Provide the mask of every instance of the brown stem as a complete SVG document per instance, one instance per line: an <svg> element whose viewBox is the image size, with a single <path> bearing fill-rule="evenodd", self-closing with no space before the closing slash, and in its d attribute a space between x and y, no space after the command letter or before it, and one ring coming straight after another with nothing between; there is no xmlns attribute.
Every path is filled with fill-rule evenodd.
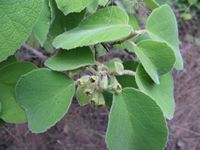
<svg viewBox="0 0 200 150"><path fill-rule="evenodd" d="M33 48L26 44L24 44L21 48L27 51L41 59L41 61L45 61L47 58L47 56L46 56L41 52Z"/></svg>

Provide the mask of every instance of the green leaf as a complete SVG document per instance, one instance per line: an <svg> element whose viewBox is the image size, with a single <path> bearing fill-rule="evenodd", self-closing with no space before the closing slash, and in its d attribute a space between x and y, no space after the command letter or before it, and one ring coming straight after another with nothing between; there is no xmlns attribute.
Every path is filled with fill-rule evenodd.
<svg viewBox="0 0 200 150"><path fill-rule="evenodd" d="M159 84L159 77L171 71L172 70L175 63L175 58L173 50L169 47L166 43L157 41L150 40L146 40L141 42L134 48L134 51L138 57L144 67L146 71L155 83Z"/></svg>
<svg viewBox="0 0 200 150"><path fill-rule="evenodd" d="M143 67L140 65L137 70L136 75L136 81L139 88L142 91L153 98L155 101L160 107L164 114L168 119L172 119L175 109L175 104L173 90L174 89L173 84L173 79L171 73L161 76L160 80L160 84L158 85L154 83L145 71Z"/></svg>
<svg viewBox="0 0 200 150"><path fill-rule="evenodd" d="M0 62L4 60L15 52L17 48L19 48L23 42L27 39L28 35L30 34L35 23L40 14L40 12L42 8L42 0L1 0L0 3L0 22L1 26L0 31Z"/></svg>
<svg viewBox="0 0 200 150"><path fill-rule="evenodd" d="M87 7L87 11L90 13L95 13L97 11L98 7L98 0L93 0L93 2Z"/></svg>
<svg viewBox="0 0 200 150"><path fill-rule="evenodd" d="M36 68L36 66L31 63L25 63L27 62L21 63L17 62L6 66L0 70L0 75L1 73L0 80L0 101L2 105L2 110L0 114L0 118L6 122L11 123L22 123L26 122L26 116L24 110L17 104L15 96L15 86L17 82L20 77L21 76L27 73Z"/></svg>
<svg viewBox="0 0 200 150"><path fill-rule="evenodd" d="M144 1L149 8L154 9L160 6L159 5L156 1L157 0L144 0Z"/></svg>
<svg viewBox="0 0 200 150"><path fill-rule="evenodd" d="M43 132L54 125L58 121L62 118L67 111L71 103L74 92L74 85L73 81L61 73L54 72L47 69L39 69L31 72L21 77L16 86L16 95L18 103L25 109L28 119L28 125L30 130L35 133Z"/></svg>
<svg viewBox="0 0 200 150"><path fill-rule="evenodd" d="M49 31L51 18L51 14L49 4L49 0L43 0L43 8L40 16L36 24L33 29L33 32L35 36L39 43L43 46L46 39L47 39L47 35Z"/></svg>
<svg viewBox="0 0 200 150"><path fill-rule="evenodd" d="M168 3L166 2L170 0L144 0L144 1L149 8L154 9L158 7L163 4L164 4Z"/></svg>
<svg viewBox="0 0 200 150"><path fill-rule="evenodd" d="M148 33L146 32L143 33L138 35L133 38L133 42L137 44L141 42L142 41L151 39Z"/></svg>
<svg viewBox="0 0 200 150"><path fill-rule="evenodd" d="M168 43L168 44L173 50L175 54L176 58L176 65L175 65L177 69L182 69L183 67L183 62L181 54L179 48L178 28L175 15L170 7L171 6L165 5L162 6L154 10L152 14L149 17L147 23L147 29L150 36L154 39L164 41Z"/></svg>
<svg viewBox="0 0 200 150"><path fill-rule="evenodd" d="M135 30L139 30L140 28L139 23L136 17L132 15L130 15L129 18L129 23L133 28Z"/></svg>
<svg viewBox="0 0 200 150"><path fill-rule="evenodd" d="M127 23L129 23L129 19L127 14L121 9L117 7L107 7L109 8L105 8L101 9L94 14L88 17L83 21L82 21L78 27L74 29L64 33L60 35L54 40L53 45L57 48L70 49L78 47L86 46L95 44L103 42L114 41L129 35L131 33L132 29L130 25Z"/></svg>
<svg viewBox="0 0 200 150"><path fill-rule="evenodd" d="M115 58L111 60L104 63L104 65L108 68L109 72L120 72L124 70L124 67L121 60L117 58Z"/></svg>
<svg viewBox="0 0 200 150"><path fill-rule="evenodd" d="M97 0L99 1L99 5L102 6L106 6L106 4L110 1L108 0Z"/></svg>
<svg viewBox="0 0 200 150"><path fill-rule="evenodd" d="M5 123L1 118L0 121L0 128L2 128L6 125L6 121Z"/></svg>
<svg viewBox="0 0 200 150"><path fill-rule="evenodd" d="M161 5L169 3L169 0L154 0L160 5Z"/></svg>
<svg viewBox="0 0 200 150"><path fill-rule="evenodd" d="M121 76L117 76L117 79L120 84L123 88L128 87L132 87L137 88L137 83L136 85L135 77L128 75L123 75ZM124 67L124 69L133 71L135 72L138 65L138 63L133 61L127 61L123 63Z"/></svg>
<svg viewBox="0 0 200 150"><path fill-rule="evenodd" d="M90 13L95 13L98 8L98 6L106 6L106 5L108 2L108 0L93 0L93 2L87 7L87 11Z"/></svg>
<svg viewBox="0 0 200 150"><path fill-rule="evenodd" d="M193 5L197 3L199 1L197 0L188 0L189 5Z"/></svg>
<svg viewBox="0 0 200 150"><path fill-rule="evenodd" d="M44 46L48 49L46 50L52 49L52 50L54 49L52 45L53 39L60 34L66 31L76 27L81 21L84 17L85 15L85 11L81 11L80 13L70 13L69 15L65 16L57 7L57 5L55 1L51 0L49 4L51 11L51 24L47 39Z"/></svg>
<svg viewBox="0 0 200 150"><path fill-rule="evenodd" d="M17 61L15 56L9 56L6 60L0 63L0 69L4 67Z"/></svg>
<svg viewBox="0 0 200 150"><path fill-rule="evenodd" d="M117 76L117 79L120 84L123 88L128 87L137 87L135 80L136 79L132 76L128 75L123 75L121 76Z"/></svg>
<svg viewBox="0 0 200 150"><path fill-rule="evenodd" d="M68 15L70 13L76 12L80 12L92 3L95 0L56 0L56 4L57 3L59 9L66 15Z"/></svg>
<svg viewBox="0 0 200 150"><path fill-rule="evenodd" d="M52 18L52 22L50 30L50 35L54 38L58 35L68 30L75 28L81 21L84 18L85 12L86 11L82 11L78 13L72 13L66 16L57 8L55 1L50 1L50 5Z"/></svg>
<svg viewBox="0 0 200 150"><path fill-rule="evenodd" d="M163 114L159 107L152 99L141 92L133 88L125 88L119 95L115 95L113 103L109 117L109 122L107 132L106 141L108 145L108 150L161 150L166 146L167 136L168 132L166 122L164 118Z"/></svg>
<svg viewBox="0 0 200 150"><path fill-rule="evenodd" d="M109 108L111 108L113 101L113 93L107 91L103 91L103 95L105 102L106 106Z"/></svg>
<svg viewBox="0 0 200 150"><path fill-rule="evenodd" d="M77 69L85 66L90 65L94 63L94 57L92 52L90 48L88 47L84 47L80 48L74 49L70 51L66 51L62 50L56 55L48 59L45 63L46 66L53 70L58 71L65 71Z"/></svg>
<svg viewBox="0 0 200 150"><path fill-rule="evenodd" d="M87 96L85 93L83 88L79 87L77 88L76 97L77 99L79 104L81 105L79 106L83 106L89 103L91 99L91 96Z"/></svg>

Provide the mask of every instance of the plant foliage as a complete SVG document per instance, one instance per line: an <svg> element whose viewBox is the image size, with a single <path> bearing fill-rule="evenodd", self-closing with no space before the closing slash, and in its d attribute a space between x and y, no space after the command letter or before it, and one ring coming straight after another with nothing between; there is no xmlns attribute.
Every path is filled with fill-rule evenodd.
<svg viewBox="0 0 200 150"><path fill-rule="evenodd" d="M179 69L183 69L183 61L180 53L177 23L176 18L171 8L164 1L156 0L145 1L147 6L153 10L146 22L146 28L141 29L134 17L124 10L120 1L114 3L107 0L0 0L0 22L1 26L0 31L0 118L1 126L6 123L27 123L30 130L34 133L39 133L47 131L50 127L54 126L67 112L75 96L81 106L90 104L100 107L106 107L110 110L108 127L106 137L106 142L109 150L161 150L165 148L168 137L168 132L166 119L172 119L175 109L175 105L173 91L173 81L172 72L174 68ZM19 61L16 56L23 58L23 54L15 53L25 41L33 47L28 49L41 59L42 65ZM129 58L123 58L119 55L107 58L107 54L112 56L112 53L129 54ZM34 49L40 47L44 50L41 52Z"/></svg>

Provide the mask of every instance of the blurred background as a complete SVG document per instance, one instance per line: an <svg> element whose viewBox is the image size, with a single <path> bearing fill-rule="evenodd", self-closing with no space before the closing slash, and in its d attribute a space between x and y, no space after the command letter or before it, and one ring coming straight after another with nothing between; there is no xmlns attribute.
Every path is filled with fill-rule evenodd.
<svg viewBox="0 0 200 150"><path fill-rule="evenodd" d="M165 1L173 8L178 20L180 35L181 47L181 51L184 58L185 68L181 71L174 71L175 83L176 110L174 119L168 122L170 131L168 144L166 150L200 150L200 0L162 0ZM42 134L33 134L28 130L26 125L8 125L4 128L0 128L0 150L106 150L106 145L104 141L107 124L108 114L108 110L105 108L97 108L93 106L87 106L80 108L75 99L69 113L54 127L47 132ZM146 19L151 12L141 0L114 0L131 15L134 15L138 19L141 26L144 26Z"/></svg>

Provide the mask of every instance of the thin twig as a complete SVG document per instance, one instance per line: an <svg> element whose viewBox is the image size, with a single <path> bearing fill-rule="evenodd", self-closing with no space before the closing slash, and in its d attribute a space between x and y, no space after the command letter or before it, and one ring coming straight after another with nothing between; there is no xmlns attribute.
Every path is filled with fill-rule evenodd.
<svg viewBox="0 0 200 150"><path fill-rule="evenodd" d="M111 51L110 50L106 44L105 43L101 43L102 47L103 46L106 51L107 52Z"/></svg>
<svg viewBox="0 0 200 150"><path fill-rule="evenodd" d="M95 60L97 60L98 56L98 50L97 45L94 45L95 53Z"/></svg>
<svg viewBox="0 0 200 150"><path fill-rule="evenodd" d="M117 75L124 75L135 76L137 74L133 71L129 70L124 70L119 72L115 72L112 74Z"/></svg>
<svg viewBox="0 0 200 150"><path fill-rule="evenodd" d="M22 47L22 49L23 49L31 53L39 58L43 61L45 61L47 58L47 56L46 56L41 52L33 48L26 44L25 43Z"/></svg>
<svg viewBox="0 0 200 150"><path fill-rule="evenodd" d="M147 31L145 30L139 30L137 31L133 31L130 33L131 34L126 37L112 43L111 45L121 44L126 41L136 36L145 32Z"/></svg>

